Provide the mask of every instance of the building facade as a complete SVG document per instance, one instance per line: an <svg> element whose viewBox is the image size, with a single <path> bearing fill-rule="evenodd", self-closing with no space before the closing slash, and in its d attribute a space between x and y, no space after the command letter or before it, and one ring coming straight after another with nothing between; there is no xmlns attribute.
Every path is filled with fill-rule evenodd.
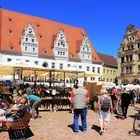
<svg viewBox="0 0 140 140"><path fill-rule="evenodd" d="M93 77L87 77L86 81L92 81L97 82L101 79L102 71L102 64L100 59L93 46L84 29L79 28L64 24L28 15L7 10L0 8L0 63L9 63L24 62L53 69L57 69L74 70L83 71L93 73L96 75Z"/></svg>
<svg viewBox="0 0 140 140"><path fill-rule="evenodd" d="M118 59L119 75L120 75L119 79L119 83L125 83L123 84L132 83L139 83L140 77L140 30L138 29L133 25L129 25L126 30L125 34L119 49L118 52Z"/></svg>
<svg viewBox="0 0 140 140"><path fill-rule="evenodd" d="M112 56L104 54L98 53L98 55L100 58L102 62L103 68L102 80L105 82L110 83L115 83L118 77L118 73L119 75L118 70L118 64L116 58Z"/></svg>

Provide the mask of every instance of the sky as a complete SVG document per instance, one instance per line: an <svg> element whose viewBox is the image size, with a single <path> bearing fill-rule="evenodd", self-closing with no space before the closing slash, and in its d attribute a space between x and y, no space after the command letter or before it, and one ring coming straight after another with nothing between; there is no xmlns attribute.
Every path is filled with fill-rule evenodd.
<svg viewBox="0 0 140 140"><path fill-rule="evenodd" d="M26 14L43 18L66 24L80 28L84 28L86 32L96 51L102 53L113 56L117 58L117 56L118 50L125 34L126 29L129 24L133 24L135 27L140 29L140 0L0 0L0 6L5 9Z"/></svg>

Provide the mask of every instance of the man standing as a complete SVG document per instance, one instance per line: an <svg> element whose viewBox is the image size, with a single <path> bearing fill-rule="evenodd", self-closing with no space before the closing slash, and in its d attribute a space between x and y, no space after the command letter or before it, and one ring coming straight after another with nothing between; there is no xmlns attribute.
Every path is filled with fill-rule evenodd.
<svg viewBox="0 0 140 140"><path fill-rule="evenodd" d="M123 118L121 119L126 119L127 117L127 112L129 105L131 101L131 97L129 89L125 89L124 92L123 94L122 92L121 99L122 110Z"/></svg>
<svg viewBox="0 0 140 140"><path fill-rule="evenodd" d="M73 116L74 122L74 132L77 133L79 132L79 125L78 120L80 114L81 117L82 127L82 131L85 132L87 131L87 121L86 117L87 115L88 103L90 98L90 94L89 93L83 86L84 85L80 83L80 84L74 87L76 88L72 91L71 96L71 101L73 106L74 112L74 118Z"/></svg>

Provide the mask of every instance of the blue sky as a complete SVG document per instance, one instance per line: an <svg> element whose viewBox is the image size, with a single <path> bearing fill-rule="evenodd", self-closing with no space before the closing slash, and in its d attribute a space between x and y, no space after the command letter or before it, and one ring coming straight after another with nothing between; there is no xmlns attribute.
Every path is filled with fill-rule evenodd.
<svg viewBox="0 0 140 140"><path fill-rule="evenodd" d="M94 46L95 50L98 52L110 55L117 57L117 53L121 43L126 30L126 28L129 24L133 24L136 27L140 29L140 0L0 0L0 4L2 8L8 9L13 11L31 15L47 19L63 23L77 27L83 28L85 29L87 33L89 38Z"/></svg>

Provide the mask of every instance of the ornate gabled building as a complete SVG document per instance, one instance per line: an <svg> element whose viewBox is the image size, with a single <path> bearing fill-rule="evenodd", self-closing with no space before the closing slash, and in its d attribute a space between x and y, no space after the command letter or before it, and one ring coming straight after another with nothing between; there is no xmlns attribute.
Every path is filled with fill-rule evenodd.
<svg viewBox="0 0 140 140"><path fill-rule="evenodd" d="M138 83L140 79L140 30L134 27L136 26L133 25L129 25L126 30L126 32L123 39L120 47L118 51L118 66L120 75L119 79L119 83L125 83L123 84L132 83Z"/></svg>
<svg viewBox="0 0 140 140"><path fill-rule="evenodd" d="M103 81L109 83L114 83L116 79L117 77L118 79L118 64L116 58L113 56L108 55L104 54L98 53L98 55L102 61L103 68L103 72L102 77Z"/></svg>
<svg viewBox="0 0 140 140"><path fill-rule="evenodd" d="M15 12L14 12L0 8L0 63L16 63L17 61L28 62L40 66L44 66L48 68L59 69L72 70L76 70L88 72L95 73L95 77L88 77L87 79L88 81L92 80L96 82L102 77L98 75L100 74L102 75L102 64L100 59L88 37L84 29L79 28L64 24L44 19Z"/></svg>

